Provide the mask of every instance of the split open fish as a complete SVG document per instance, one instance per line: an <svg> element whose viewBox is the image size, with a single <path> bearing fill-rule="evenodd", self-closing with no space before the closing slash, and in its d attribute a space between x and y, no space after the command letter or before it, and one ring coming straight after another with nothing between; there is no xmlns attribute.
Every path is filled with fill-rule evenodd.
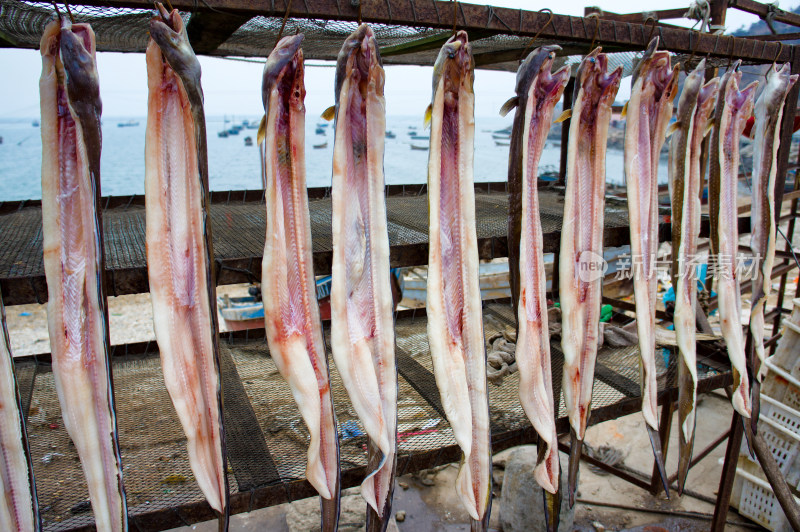
<svg viewBox="0 0 800 532"><path fill-rule="evenodd" d="M108 353L109 339L105 291L101 212L100 207L101 103L95 57L95 35L89 24L73 24L63 17L47 25L40 44L43 66L40 84L42 151L42 209L44 265L48 289L47 311L54 379L65 426L75 446L85 474L97 530L117 532L127 530L127 512L118 439L110 362Z"/></svg>
<svg viewBox="0 0 800 532"><path fill-rule="evenodd" d="M464 456L456 482L456 492L472 519L472 530L486 530L491 502L491 453L486 364L479 279L473 175L474 125L474 63L466 32L460 31L447 41L440 51L434 66L432 103L426 114L426 121L430 120L430 147L428 167L428 187L430 230L427 296L428 335L435 376L445 413Z"/></svg>
<svg viewBox="0 0 800 532"><path fill-rule="evenodd" d="M559 261L559 287L562 312L563 393L571 430L571 445L568 474L570 507L574 505L578 469L583 441L590 413L599 329L603 272L603 236L605 193L605 159L611 108L619 87L622 67L607 73L607 57L598 47L584 58L577 72L569 132L565 202Z"/></svg>
<svg viewBox="0 0 800 532"><path fill-rule="evenodd" d="M0 292L0 490L4 495L0 500L0 529L11 532L39 531L41 527L33 470L28 444L26 426L14 369L14 365L6 323L6 314Z"/></svg>
<svg viewBox="0 0 800 532"><path fill-rule="evenodd" d="M765 87L755 104L755 113L752 186L751 229L750 247L759 264L753 281L752 304L749 327L752 334L755 356L752 361L753 373L752 406L753 424L757 423L760 385L766 375L766 350L764 345L765 307L771 290L776 244L776 213L774 199L775 183L778 165L778 151L780 143L780 128L785 100L790 89L798 79L798 75L790 75L790 64L774 65L768 70Z"/></svg>
<svg viewBox="0 0 800 532"><path fill-rule="evenodd" d="M695 433L697 377L696 358L696 316L697 282L695 270L700 224L700 188L704 173L701 169L701 144L710 127L710 117L716 101L719 79L715 78L704 85L705 59L686 77L678 105L677 122L670 127L674 130L670 143L669 160L669 172L672 213L672 239L673 251L672 278L676 296L674 323L679 351L679 442L678 492L682 492L690 464Z"/></svg>
<svg viewBox="0 0 800 532"><path fill-rule="evenodd" d="M746 419L751 416L751 405L744 336L741 321L741 296L737 260L739 244L738 217L739 149L741 135L752 112L755 92L759 82L755 81L743 89L739 89L742 73L737 71L732 73L726 84L725 91L718 96L724 100L720 124L718 153L720 169L719 204L717 214L717 231L718 253L716 257L718 303L721 329L733 370L732 402L735 410Z"/></svg>
<svg viewBox="0 0 800 532"><path fill-rule="evenodd" d="M309 433L306 478L322 497L322 531L336 531L339 511L339 447L322 326L316 296L313 269L310 220L306 183L304 142L305 106L304 64L301 46L303 34L280 39L268 58L263 73L262 96L266 115L259 132L266 180L266 239L262 267L262 288L267 338L272 358L281 374L288 383Z"/></svg>
<svg viewBox="0 0 800 532"><path fill-rule="evenodd" d="M159 14L150 21L150 39L146 54L149 92L145 152L146 242L149 280L156 338L158 343L165 383L186 436L190 467L206 500L219 516L221 527L227 520L229 499L222 409L219 346L212 244L207 210L209 205L208 166L200 64L190 45L182 18L177 10L168 11L158 3Z"/></svg>
<svg viewBox="0 0 800 532"><path fill-rule="evenodd" d="M642 396L642 411L650 439L657 467L666 493L670 493L664 466L663 447L658 430L656 350L656 324L655 315L658 283L656 266L658 247L659 214L658 209L658 171L661 149L665 141L667 128L672 115L673 101L677 93L679 65L671 67L670 52L657 50L658 40L656 36L633 71L631 96L626 106L626 120L624 152L624 162L630 226L633 281L636 310Z"/></svg>
<svg viewBox="0 0 800 532"><path fill-rule="evenodd" d="M385 530L390 520L396 458L397 381L394 346L393 306L383 168L385 133L384 73L373 30L365 23L346 39L339 54L336 72L335 142L333 160L332 195L332 231L333 249L331 303L331 349L337 368L356 412L370 440L367 476L361 485L361 493L373 512L368 512L368 530Z"/></svg>
<svg viewBox="0 0 800 532"><path fill-rule="evenodd" d="M512 297L517 309L517 339L515 358L520 374L520 398L523 409L539 437L539 454L534 473L535 479L547 494L545 502L549 530L557 530L560 502L558 493L560 469L557 434L555 423L555 401L553 389L546 291L546 278L543 251L543 241L538 198L538 166L551 124L555 106L562 96L570 74L568 66L551 73L554 58L561 47L552 45L538 48L531 52L519 67L516 82L516 95L504 107L501 113L516 106L510 144L509 169L510 208L509 213L509 268L512 281Z"/></svg>

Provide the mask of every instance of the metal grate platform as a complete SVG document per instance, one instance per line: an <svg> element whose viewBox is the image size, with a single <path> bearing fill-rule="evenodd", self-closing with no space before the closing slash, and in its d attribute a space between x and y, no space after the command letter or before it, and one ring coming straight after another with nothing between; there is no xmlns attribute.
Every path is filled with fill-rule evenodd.
<svg viewBox="0 0 800 532"><path fill-rule="evenodd" d="M237 513L316 495L304 478L307 432L288 388L268 354L262 329L222 337L223 383L232 513ZM184 436L166 390L154 342L133 346L115 346L112 356L122 455L132 529L157 530L214 518L195 483L188 464ZM65 431L47 357L28 357L16 360L45 529L49 531L80 530L93 523L85 482L76 453ZM433 374L427 339L425 311L402 312L397 319L398 410L399 454L397 471L399 475L459 460L460 453L443 413ZM637 348L601 349L598 359L591 424L639 410L639 373ZM501 386L489 384L493 452L536 440L518 400L518 373L505 378ZM330 364L332 387L340 434L343 488L360 484L364 474L366 438L348 399L334 364ZM730 383L726 364L701 357L699 391L707 391ZM484 324L486 337L512 325L512 311L507 304L494 303L484 306ZM673 363L658 381L661 401L674 390L676 373ZM553 346L554 388L559 395L563 357L555 342ZM559 402L559 432L568 432L563 401Z"/></svg>
<svg viewBox="0 0 800 532"><path fill-rule="evenodd" d="M218 284L233 284L260 279L265 233L265 207L260 191L248 191L230 194L215 194L210 210ZM0 283L6 305L42 302L47 300L42 251L41 211L38 202L11 202L0 205L0 233L3 237L3 245L0 249ZM125 198L106 198L103 219L108 295L148 292L145 241L145 212L141 195ZM428 200L424 187L396 187L391 187L387 196L387 211L392 267L424 265L428 260ZM499 186L476 186L476 210L478 247L481 260L507 256L507 230L508 194ZM312 189L309 204L312 230L315 274L322 275L330 274L332 255L331 232L331 200L324 190ZM563 196L554 190L542 190L540 196L545 252L557 251L563 213ZM627 206L609 197L606 204L605 225L605 246L617 246L628 243Z"/></svg>

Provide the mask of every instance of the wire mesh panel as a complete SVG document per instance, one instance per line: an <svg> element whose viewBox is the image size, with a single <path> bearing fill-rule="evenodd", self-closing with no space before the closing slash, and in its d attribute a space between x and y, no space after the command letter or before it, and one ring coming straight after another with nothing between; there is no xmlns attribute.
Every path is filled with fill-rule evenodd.
<svg viewBox="0 0 800 532"><path fill-rule="evenodd" d="M304 480L308 433L289 389L269 355L264 338L253 340L222 341L222 367L229 482L233 501L247 500L246 505L233 504L234 512L314 494ZM118 356L112 363L125 484L131 520L145 520L148 529L175 526L210 517L210 512L195 514L184 509L205 504L189 467L184 434L168 395L157 354L142 357ZM25 407L39 498L46 531L73 530L93 523L84 476L75 450L64 428L50 366L20 358L16 366ZM460 455L451 428L444 417L428 347L425 310L397 319L398 419L398 470L400 474L458 459ZM600 350L592 406L598 420L613 414L601 414L639 396L638 354L635 347ZM489 384L490 417L495 451L535 440L518 398L519 374L505 376L501 384ZM331 357L331 386L339 430L344 488L361 483L366 462L366 435L348 399ZM487 304L483 312L486 339L513 326L512 308L504 304ZM559 391L563 358L555 340L552 345L554 389ZM660 392L675 384L673 365L659 383ZM278 489L282 497L258 498L259 492L270 487ZM716 372L700 365L699 377L702 382ZM565 423L564 402L559 400L559 418Z"/></svg>

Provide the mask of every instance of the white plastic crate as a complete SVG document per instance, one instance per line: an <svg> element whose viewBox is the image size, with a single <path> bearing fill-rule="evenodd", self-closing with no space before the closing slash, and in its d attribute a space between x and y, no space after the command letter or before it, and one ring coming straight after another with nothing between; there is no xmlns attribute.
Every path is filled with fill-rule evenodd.
<svg viewBox="0 0 800 532"><path fill-rule="evenodd" d="M781 403L761 393L761 414L759 420L759 431L768 445L781 471L789 484L797 487L800 482L800 437L800 412Z"/></svg>
<svg viewBox="0 0 800 532"><path fill-rule="evenodd" d="M738 510L740 514L751 519L757 523L774 532L783 532L791 529L783 511L768 483L763 479L737 467L736 472L737 479L741 481L741 495Z"/></svg>

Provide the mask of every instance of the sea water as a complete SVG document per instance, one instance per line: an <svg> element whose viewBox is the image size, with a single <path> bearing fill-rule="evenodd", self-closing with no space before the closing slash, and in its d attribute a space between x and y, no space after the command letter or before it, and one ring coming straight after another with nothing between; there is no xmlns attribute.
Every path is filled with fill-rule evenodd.
<svg viewBox="0 0 800 532"><path fill-rule="evenodd" d="M103 148L101 156L101 189L104 196L144 194L144 165L145 117L103 117ZM0 121L0 202L41 198L41 138L39 128L32 125L32 120ZM210 186L212 190L262 189L256 129L242 129L239 134L221 138L217 132L232 126L221 117L209 117L207 124ZM390 184L417 184L426 182L428 151L411 149L411 144L425 146L428 140L414 140L410 133L428 137L429 131L424 129L421 117L387 117L387 129L395 133L396 139L386 139L384 166L386 182ZM475 182L499 182L507 179L509 146L497 145L491 134L512 124L510 117L476 117L475 132ZM324 134L316 134L317 124L323 122L309 115L306 122L306 152L307 182L309 187L330 186L333 148L333 123L325 123ZM607 183L623 184L623 154L621 150L609 149L606 158ZM549 140L540 160L540 172L557 169L560 161L560 145ZM659 182L667 181L666 164L662 160ZM140 121L138 126L117 127L131 119ZM252 137L253 145L247 146L244 139ZM327 142L327 147L313 148Z"/></svg>

